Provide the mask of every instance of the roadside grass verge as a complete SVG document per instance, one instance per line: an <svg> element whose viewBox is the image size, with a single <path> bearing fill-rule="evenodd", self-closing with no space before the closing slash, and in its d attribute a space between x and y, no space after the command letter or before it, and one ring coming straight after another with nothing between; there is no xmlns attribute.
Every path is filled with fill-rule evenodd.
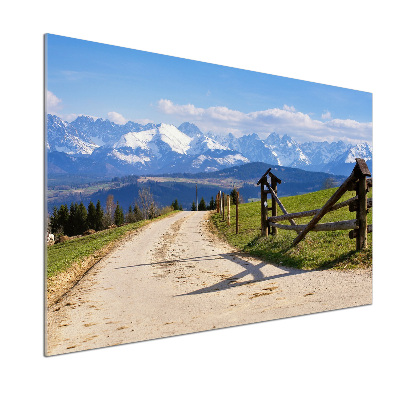
<svg viewBox="0 0 400 400"><path fill-rule="evenodd" d="M74 263L82 261L87 257L92 255L96 252L112 242L114 242L128 234L154 221L170 215L178 211L174 211L152 220L144 220L114 228L109 229L92 234L71 239L63 243L53 244L55 245L47 247L47 277L49 278L67 269Z"/></svg>
<svg viewBox="0 0 400 400"><path fill-rule="evenodd" d="M260 237L261 219L260 202L239 204L239 234L236 235L235 228L236 208L231 206L231 226L227 225L226 221L222 221L222 216L216 213L212 214L212 221L221 236L237 249L259 257L266 261L291 267L307 270L335 268L340 269L372 268L372 233L368 234L368 249L359 252L355 251L356 243L355 239L349 239L348 230L341 231L309 232L303 240L295 247L290 247L298 232L279 229L277 236ZM321 208L338 188L332 188L302 195L280 198L288 213L297 212ZM355 212L349 212L348 206L324 215L320 222L328 222L355 219ZM313 217L295 218L296 224L307 224ZM343 201L355 196L355 192L346 192L339 201ZM372 224L372 208L368 215L368 224ZM278 206L278 215L283 214ZM368 197L372 197L372 191L368 193ZM270 207L271 203L270 197L268 201Z"/></svg>
<svg viewBox="0 0 400 400"><path fill-rule="evenodd" d="M47 261L46 265L47 281L47 290L48 306L55 302L73 286L91 267L108 253L125 238L138 229L154 221L162 219L180 211L172 211L152 220L144 220L114 228L100 231L90 235L73 238L63 243L58 243L51 246L47 247Z"/></svg>

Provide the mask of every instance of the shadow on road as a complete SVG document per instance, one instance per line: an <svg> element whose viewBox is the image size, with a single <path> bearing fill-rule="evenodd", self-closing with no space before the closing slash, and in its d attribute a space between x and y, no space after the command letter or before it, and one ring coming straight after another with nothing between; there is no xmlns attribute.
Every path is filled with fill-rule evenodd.
<svg viewBox="0 0 400 400"><path fill-rule="evenodd" d="M229 289L258 282L266 281L306 273L311 271L298 270L281 266L273 266L283 272L273 275L265 276L261 270L264 266L272 264L262 261L256 264L253 264L244 258L249 255L239 252L232 252L234 253L218 254L223 258L236 263L241 266L244 270L233 276L229 277L213 285L206 287L184 294L178 295L180 296L201 294ZM253 278L243 281L238 281L241 279L249 275Z"/></svg>
<svg viewBox="0 0 400 400"><path fill-rule="evenodd" d="M202 256L187 258L180 258L156 262L150 263L131 265L133 266L118 267L118 269L125 268L132 268L146 266L163 266L167 267L173 265L185 264L189 262L198 262L202 261L211 262L218 260L225 259L240 265L244 270L233 276L227 277L221 281L213 285L190 292L178 295L176 296L194 295L229 289L258 282L266 281L275 279L288 277L294 275L307 273L312 271L299 270L282 266L273 265L276 268L282 272L273 275L265 276L261 270L264 266L272 264L262 261L255 264L252 263L247 260L248 254L237 252L231 252L229 253L225 253L207 256ZM252 278L244 281L241 279L249 275ZM214 272L218 273L219 268L215 268ZM223 274L219 274L219 276L224 276Z"/></svg>

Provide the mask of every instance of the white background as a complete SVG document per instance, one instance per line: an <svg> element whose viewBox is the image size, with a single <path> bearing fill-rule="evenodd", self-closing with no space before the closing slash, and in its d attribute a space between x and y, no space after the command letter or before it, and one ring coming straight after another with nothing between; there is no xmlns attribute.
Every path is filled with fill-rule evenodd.
<svg viewBox="0 0 400 400"><path fill-rule="evenodd" d="M117 1L46 1L7 2L1 6L1 153L2 193L1 197L2 225L1 308L2 383L0 390L6 399L79 399L132 398L139 399L256 398L293 399L390 399L399 396L397 381L399 365L398 326L399 264L396 252L398 232L390 227L387 212L397 208L396 153L399 154L399 34L398 13L392 1L241 1ZM43 256L42 251L43 155L43 33L51 33L273 74L372 92L374 105L374 305L356 308L140 343L47 358L43 357Z"/></svg>

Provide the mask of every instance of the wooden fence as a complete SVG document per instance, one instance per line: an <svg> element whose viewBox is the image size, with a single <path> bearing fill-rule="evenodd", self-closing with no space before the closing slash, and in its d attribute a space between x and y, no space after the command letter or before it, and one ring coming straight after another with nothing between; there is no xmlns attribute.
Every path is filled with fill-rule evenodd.
<svg viewBox="0 0 400 400"><path fill-rule="evenodd" d="M230 215L231 201L231 196L219 191L216 196L216 212L221 214L222 215L222 219L223 221L227 220L227 224L230 225L231 219ZM237 196L235 203L236 201L236 234L238 234L239 230L239 210L238 206L239 200L239 190L236 190ZM234 200L232 197L232 201ZM225 218L226 215L226 219Z"/></svg>
<svg viewBox="0 0 400 400"><path fill-rule="evenodd" d="M367 193L372 185L372 181L371 174L366 163L363 159L356 158L356 164L351 174L328 200L323 207L319 209L293 213L288 213L277 195L277 184L282 181L271 173L271 168L261 177L257 184L261 186L261 235L268 236L268 234L276 235L279 229L290 230L294 230L298 232L297 236L294 240L292 246L297 245L306 235L309 231L319 231L350 230L349 237L356 240L356 249L359 250L367 248L367 233L372 232L372 225L367 226L367 217L368 209L372 207L372 198L367 200ZM350 212L356 212L356 218L351 220L317 224L326 213L342 208L348 205ZM336 203L346 191L353 191L356 190L356 196L340 203ZM314 216L308 224L304 225L296 225L294 219L308 216ZM267 204L267 197L270 193L272 200L270 209ZM281 208L283 215L277 216L277 205ZM291 225L286 225L277 223L288 219ZM268 218L268 211L272 211L272 215ZM267 182L269 177L271 182Z"/></svg>

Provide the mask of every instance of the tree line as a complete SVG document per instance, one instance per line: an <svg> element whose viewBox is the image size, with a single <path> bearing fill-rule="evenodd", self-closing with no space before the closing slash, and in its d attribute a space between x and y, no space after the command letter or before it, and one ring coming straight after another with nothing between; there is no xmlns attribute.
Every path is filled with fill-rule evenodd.
<svg viewBox="0 0 400 400"><path fill-rule="evenodd" d="M154 201L152 194L148 188L144 188L139 191L138 198L134 204L129 206L128 212L124 213L122 208L118 202L114 203L114 195L108 195L105 208L104 210L99 199L95 205L91 200L87 207L82 203L73 202L68 208L67 204L63 204L59 208L55 206L49 220L48 231L59 237L63 235L70 236L81 235L90 230L99 231L115 226L120 226L126 223L133 223L142 220L152 219L173 210L183 210L182 206L176 198L169 207L159 208ZM198 206L198 211L216 210L216 202L212 196L208 206L202 196ZM235 205L235 188L231 193L231 197ZM196 212L196 205L193 201L191 210Z"/></svg>
<svg viewBox="0 0 400 400"><path fill-rule="evenodd" d="M214 200L213 195L208 205L206 203L203 197L201 199L198 205L198 211L215 210L217 207L216 200ZM234 188L230 193L230 198L235 206L238 200L240 205L240 195L238 199L238 192ZM191 208L191 211L196 211L196 203L193 201Z"/></svg>
<svg viewBox="0 0 400 400"><path fill-rule="evenodd" d="M174 203L169 207L159 208L156 204L150 191L147 187L139 191L138 198L134 205L129 206L128 212L124 213L118 202L114 203L114 196L110 195L107 197L105 210L101 205L100 200L97 201L96 206L91 200L87 208L81 201L80 203L74 202L68 208L67 204L61 205L59 208L55 206L49 220L49 231L59 237L63 235L72 236L80 235L90 230L98 231L106 229L113 226L120 226L126 223L133 223L141 220L152 219L168 212L175 208Z"/></svg>

